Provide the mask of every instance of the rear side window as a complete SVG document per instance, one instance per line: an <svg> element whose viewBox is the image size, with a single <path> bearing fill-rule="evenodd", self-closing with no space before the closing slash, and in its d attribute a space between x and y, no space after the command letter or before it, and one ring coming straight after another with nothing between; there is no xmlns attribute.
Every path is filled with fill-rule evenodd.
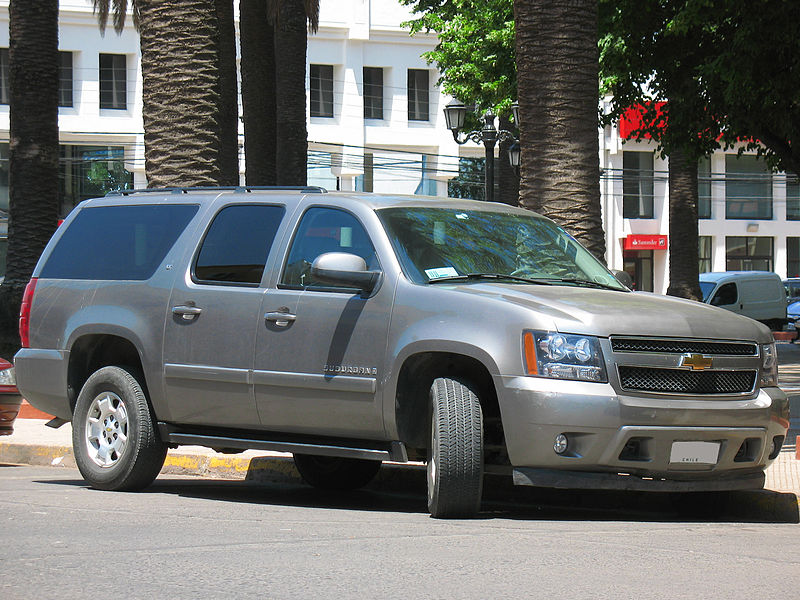
<svg viewBox="0 0 800 600"><path fill-rule="evenodd" d="M285 211L283 206L257 205L232 205L221 210L214 219L203 241L194 266L194 281L221 284L226 283L259 285L269 253Z"/></svg>
<svg viewBox="0 0 800 600"><path fill-rule="evenodd" d="M60 279L115 280L145 280L150 278L199 208L195 205L140 205L126 206L93 207L82 209L60 238L40 274L41 278Z"/></svg>

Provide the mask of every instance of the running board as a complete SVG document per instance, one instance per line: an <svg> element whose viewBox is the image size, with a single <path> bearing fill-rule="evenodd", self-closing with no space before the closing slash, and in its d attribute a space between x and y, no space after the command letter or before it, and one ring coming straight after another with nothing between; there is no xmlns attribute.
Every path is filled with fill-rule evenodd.
<svg viewBox="0 0 800 600"><path fill-rule="evenodd" d="M387 449L364 448L323 444L265 440L185 433L171 431L168 425L160 424L161 439L168 443L182 445L196 445L218 449L259 450L338 457L383 461L407 462L408 458L405 446L402 442L395 441L387 444Z"/></svg>

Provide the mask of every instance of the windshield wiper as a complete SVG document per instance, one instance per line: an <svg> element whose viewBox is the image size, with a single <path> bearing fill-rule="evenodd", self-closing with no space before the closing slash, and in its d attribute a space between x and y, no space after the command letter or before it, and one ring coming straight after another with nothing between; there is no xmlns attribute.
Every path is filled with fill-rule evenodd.
<svg viewBox="0 0 800 600"><path fill-rule="evenodd" d="M601 289L606 289L616 291L627 291L621 289L618 287L590 280L570 277L571 278L556 278L548 279L551 281L574 284L580 286L591 287Z"/></svg>
<svg viewBox="0 0 800 600"><path fill-rule="evenodd" d="M496 280L504 280L541 285L553 285L552 281L544 279L529 278L506 274L494 273L470 273L463 275L458 275L435 278L426 283L431 284L444 282L467 281L487 279Z"/></svg>

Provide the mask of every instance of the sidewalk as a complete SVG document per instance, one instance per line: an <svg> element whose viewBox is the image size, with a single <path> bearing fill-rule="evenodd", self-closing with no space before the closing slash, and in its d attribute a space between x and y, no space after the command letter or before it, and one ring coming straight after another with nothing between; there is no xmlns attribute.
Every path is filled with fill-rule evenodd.
<svg viewBox="0 0 800 600"><path fill-rule="evenodd" d="M300 481L290 454L252 450L233 455L220 454L208 448L197 446L182 446L169 452L162 473L208 477L243 479L256 479L262 482L277 482ZM57 429L46 427L48 416L28 405L23 408L15 424L14 435L0 438L0 463L5 463L76 468L72 451L71 424L66 424ZM796 441L800 433L800 345L778 342L780 385L790 396L793 419L792 426L780 455L766 473L766 489L778 492L794 493L800 500L800 459L796 458L798 451ZM391 479L396 478L398 469L390 469L396 473L385 475ZM419 465L408 469L419 470Z"/></svg>

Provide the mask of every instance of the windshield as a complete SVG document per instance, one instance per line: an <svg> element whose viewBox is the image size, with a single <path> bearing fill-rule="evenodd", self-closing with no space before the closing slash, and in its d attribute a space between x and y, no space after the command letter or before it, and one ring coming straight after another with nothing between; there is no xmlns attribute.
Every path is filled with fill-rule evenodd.
<svg viewBox="0 0 800 600"><path fill-rule="evenodd" d="M703 301L707 303L709 301L709 297L711 293L715 288L716 284L715 282L706 282L700 281L699 283L702 295L703 295Z"/></svg>
<svg viewBox="0 0 800 600"><path fill-rule="evenodd" d="M606 268L565 231L552 222L534 214L519 214L449 208L414 208L384 208L378 212L406 274L413 282L422 284L461 278L470 281L485 279L499 280L508 277L504 282L585 285L628 291Z"/></svg>

